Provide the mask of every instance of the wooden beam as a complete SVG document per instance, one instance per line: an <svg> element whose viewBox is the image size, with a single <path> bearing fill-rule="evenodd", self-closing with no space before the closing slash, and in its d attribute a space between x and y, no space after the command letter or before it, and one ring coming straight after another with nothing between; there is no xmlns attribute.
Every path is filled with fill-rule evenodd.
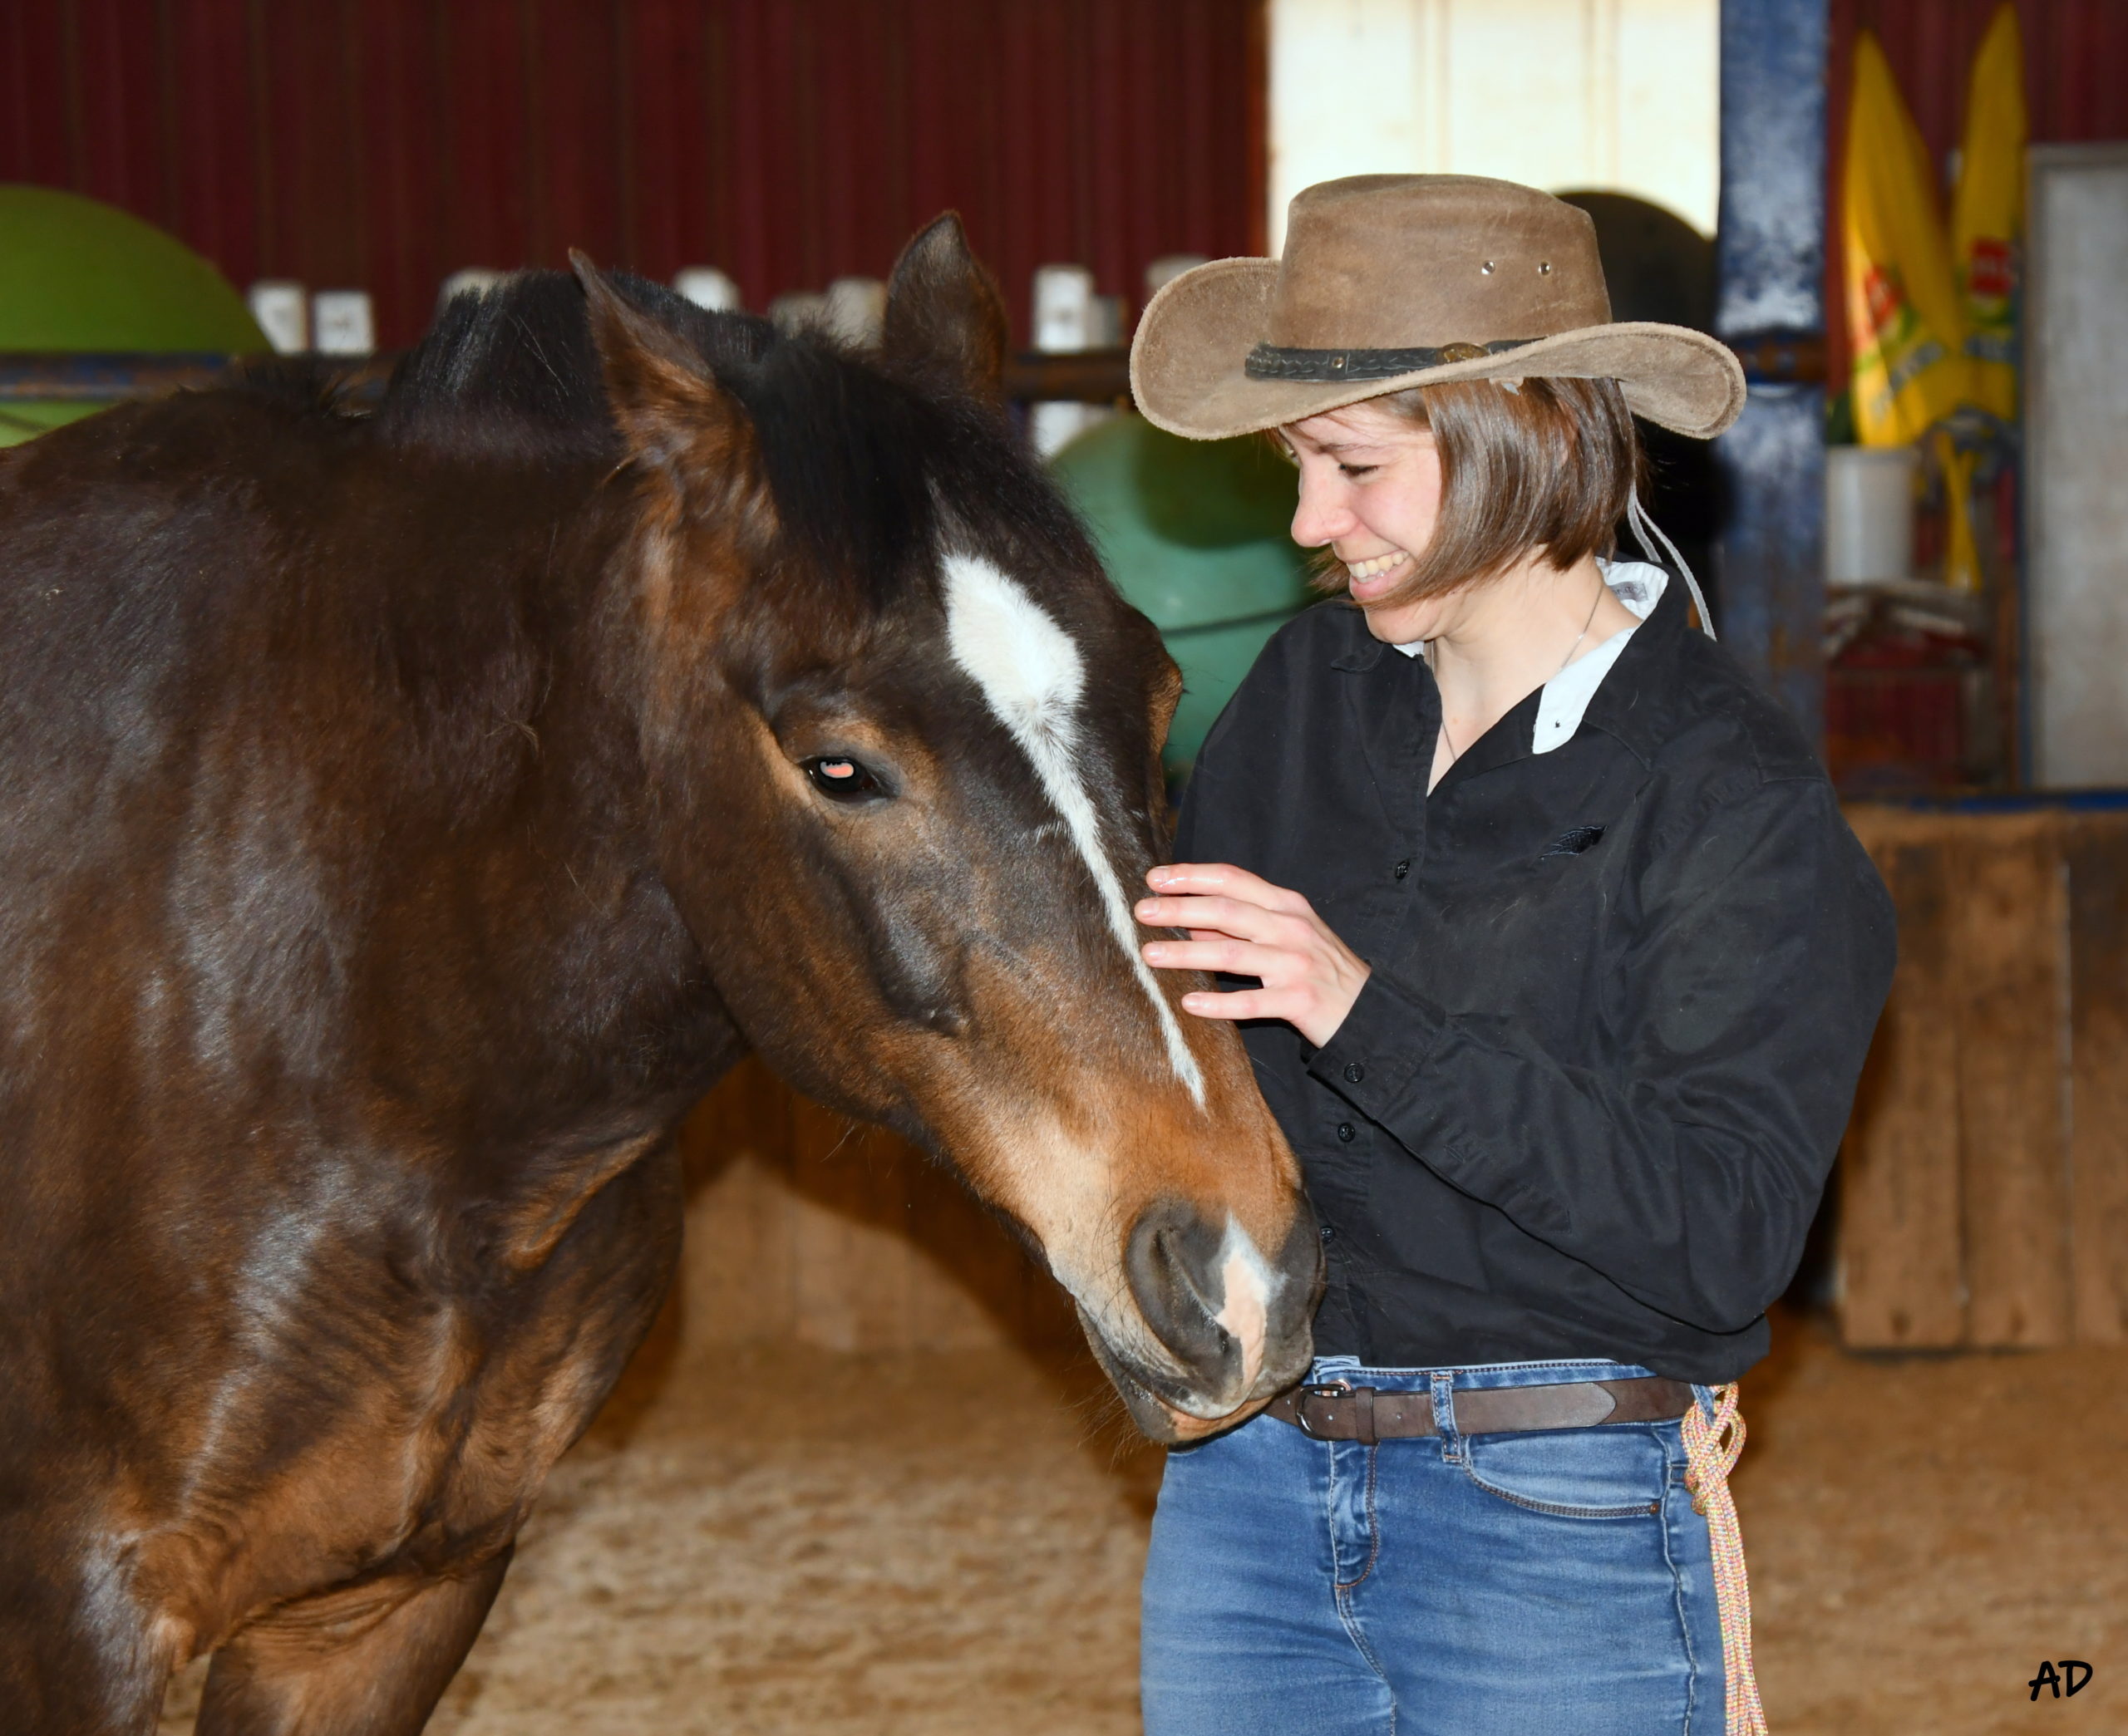
<svg viewBox="0 0 2128 1736"><path fill-rule="evenodd" d="M2059 814L2045 811L1965 823L1950 838L1958 1078L1956 1104L1961 1159L1970 1343L1989 1348L2067 1344L2071 1332L2068 1153L2063 1115L2067 1082L2067 913Z"/></svg>
<svg viewBox="0 0 2128 1736"><path fill-rule="evenodd" d="M1948 872L1941 820L1882 809L1855 809L1849 816L1885 878L1898 912L1899 957L1889 1001L1874 1040L1840 1157L1840 1307L1843 1341L1854 1348L1949 1348L1965 1343L1967 1334L1958 1119L1958 1030L1949 1016L1953 966Z"/></svg>
<svg viewBox="0 0 2128 1736"><path fill-rule="evenodd" d="M1724 0L1721 11L1722 175L1717 250L1717 332L1742 355L1786 366L1758 371L1740 420L1716 445L1727 483L1729 511L1718 546L1717 623L1731 648L1795 716L1814 743L1823 735L1823 391L1805 380L1808 359L1823 374L1826 0Z"/></svg>
<svg viewBox="0 0 2128 1736"><path fill-rule="evenodd" d="M2128 814L2073 815L2066 822L2071 1052L2069 1222L2075 1338L2078 1343L2116 1345L2128 1341Z"/></svg>

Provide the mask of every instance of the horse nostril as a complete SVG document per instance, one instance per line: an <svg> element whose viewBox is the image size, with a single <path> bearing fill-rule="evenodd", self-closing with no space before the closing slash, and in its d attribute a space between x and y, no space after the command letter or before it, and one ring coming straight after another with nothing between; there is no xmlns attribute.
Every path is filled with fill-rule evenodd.
<svg viewBox="0 0 2128 1736"><path fill-rule="evenodd" d="M1131 1293L1148 1327L1190 1375L1217 1384L1236 1348L1234 1338L1217 1318L1225 1302L1222 1257L1228 1236L1189 1206L1167 1202L1147 1210L1133 1227L1126 1253L1126 1275Z"/></svg>
<svg viewBox="0 0 2128 1736"><path fill-rule="evenodd" d="M1228 1414L1251 1396L1268 1394L1304 1375L1311 1352L1310 1320L1321 1290L1323 1262L1315 1217L1304 1197L1294 1194L1277 1251L1268 1260L1261 1245L1234 1218L1215 1224L1192 1204L1172 1199L1156 1202L1133 1223L1123 1248L1126 1287L1136 1306L1140 1329L1155 1341L1130 1352L1127 1344L1095 1335L1097 1356L1105 1341L1123 1355L1135 1379L1162 1395L1162 1402L1204 1418Z"/></svg>
<svg viewBox="0 0 2128 1736"><path fill-rule="evenodd" d="M1200 1274L1192 1267L1189 1248L1174 1227L1164 1227L1155 1236L1155 1257L1162 1262L1164 1270L1171 1276L1173 1290L1178 1299L1185 1298L1208 1317L1215 1316L1219 1306L1216 1297L1208 1296Z"/></svg>

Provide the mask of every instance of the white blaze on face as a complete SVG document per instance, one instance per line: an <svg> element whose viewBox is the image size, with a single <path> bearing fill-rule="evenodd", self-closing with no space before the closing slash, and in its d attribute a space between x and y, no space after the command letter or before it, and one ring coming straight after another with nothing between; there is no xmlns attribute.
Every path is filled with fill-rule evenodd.
<svg viewBox="0 0 2128 1736"><path fill-rule="evenodd" d="M1253 1241L1237 1222L1230 1220L1221 1252L1222 1306L1214 1320L1243 1347L1244 1391L1253 1390L1262 1367L1268 1324L1268 1306L1277 1281Z"/></svg>
<svg viewBox="0 0 2128 1736"><path fill-rule="evenodd" d="M994 565L978 557L953 553L944 563L948 645L956 663L978 685L992 708L1028 758L1094 881L1112 932L1131 964L1153 1009L1174 1070L1202 1108L1204 1079L1172 1011L1140 953L1138 932L1128 898L1101 844L1097 814L1081 773L1076 707L1086 681L1083 662L1074 641L1022 589Z"/></svg>

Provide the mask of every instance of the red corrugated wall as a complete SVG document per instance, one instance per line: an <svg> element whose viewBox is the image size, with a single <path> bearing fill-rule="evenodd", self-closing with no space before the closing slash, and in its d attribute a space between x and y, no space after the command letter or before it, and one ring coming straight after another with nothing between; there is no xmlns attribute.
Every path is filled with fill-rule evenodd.
<svg viewBox="0 0 2128 1736"><path fill-rule="evenodd" d="M1103 291L1139 299L1143 265L1166 251L1228 254L1261 250L1264 175L1260 0L5 0L0 6L0 179L70 188L123 206L186 239L240 284L265 275L372 292L384 344L405 344L426 323L439 282L458 267L559 263L570 245L662 278L689 263L718 264L739 279L749 306L848 273L882 275L908 234L943 208L960 209L978 249L1001 273L1023 335L1032 270L1052 260L1091 266Z"/></svg>
<svg viewBox="0 0 2128 1736"><path fill-rule="evenodd" d="M1850 356L1841 310L1840 185L1853 46L1860 30L1875 32L1940 175L1961 137L1973 57L2001 0L1832 0L1828 211L1835 214L1828 239L1827 304L1832 378L1836 386L1846 380ZM2033 142L2067 142L2128 139L2128 0L2015 0L2024 45L2027 100Z"/></svg>

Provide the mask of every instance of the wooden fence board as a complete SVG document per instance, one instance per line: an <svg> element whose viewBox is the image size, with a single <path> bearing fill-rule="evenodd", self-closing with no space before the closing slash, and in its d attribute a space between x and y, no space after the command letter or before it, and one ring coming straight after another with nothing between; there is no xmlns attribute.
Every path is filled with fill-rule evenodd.
<svg viewBox="0 0 2128 1736"><path fill-rule="evenodd" d="M2074 815L2066 824L2065 848L2070 898L2071 1080L2069 1219L2072 1251L2075 1338L2081 1343L2115 1344L2128 1341L2128 814Z"/></svg>
<svg viewBox="0 0 2128 1736"><path fill-rule="evenodd" d="M2066 1131L2062 1114L2066 1087L2066 905L2057 816L2044 813L1997 817L1992 825L1964 829L1950 855L1958 1049L1957 1106L1963 1197L1963 1233L1971 1344L1993 1348L2066 1344L2071 1326Z"/></svg>
<svg viewBox="0 0 2128 1736"><path fill-rule="evenodd" d="M790 1169L792 1134L790 1092L757 1061L749 1058L735 1069L698 1107L682 1131L681 1143L689 1187L682 1267L684 1336L722 1342L771 1342L788 1340L796 1333L796 1256Z"/></svg>
<svg viewBox="0 0 2128 1736"><path fill-rule="evenodd" d="M1067 1297L954 1176L884 1129L857 1124L801 1097L750 1059L717 1087L690 1118L681 1137L689 1186L682 1284L682 1337L689 1343L794 1342L844 1351L962 1350L1011 1344L1048 1346L1075 1340L1078 1329Z"/></svg>
<svg viewBox="0 0 2128 1736"><path fill-rule="evenodd" d="M910 1149L908 1153L909 1211L908 1232L920 1252L919 1268L925 1277L913 1296L913 1333L919 1345L943 1350L1026 1338L1031 1281L1048 1283L1047 1277L1032 1271L1026 1256L955 1176Z"/></svg>
<svg viewBox="0 0 2128 1736"><path fill-rule="evenodd" d="M1967 1329L1962 1252L1958 1148L1953 1105L1957 1089L1957 1027L1939 1014L1949 995L1949 905L1943 843L1866 822L1860 828L1899 907L1899 961L1891 998L1864 1073L1841 1158L1840 1304L1845 1341L1859 1347L1948 1347L1964 1342Z"/></svg>
<svg viewBox="0 0 2128 1736"><path fill-rule="evenodd" d="M911 1347L909 1301L913 1255L903 1230L906 1194L887 1135L800 1097L794 1099L794 1181L802 1200L798 1216L797 1336L804 1342L839 1350L896 1350Z"/></svg>

